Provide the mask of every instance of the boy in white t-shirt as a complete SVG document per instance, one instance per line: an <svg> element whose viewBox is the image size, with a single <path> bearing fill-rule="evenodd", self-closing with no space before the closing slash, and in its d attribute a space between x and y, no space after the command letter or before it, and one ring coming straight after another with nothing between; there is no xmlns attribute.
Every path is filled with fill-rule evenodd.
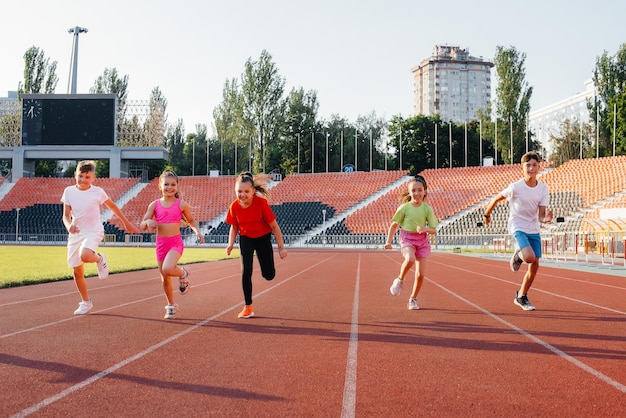
<svg viewBox="0 0 626 418"><path fill-rule="evenodd" d="M61 200L64 204L62 220L69 234L67 247L68 251L67 259L69 268L73 268L73 276L78 290L82 298L78 308L73 314L78 315L85 315L93 306L88 294L84 273L84 263L89 262L97 263L99 279L105 279L109 274L105 255L97 253L98 247L104 236L104 228L100 218L100 206L103 204L122 220L127 231L138 234L139 230L135 225L131 224L103 189L92 184L95 179L95 161L82 161L77 164L75 172L76 185L65 187Z"/></svg>
<svg viewBox="0 0 626 418"><path fill-rule="evenodd" d="M528 152L522 156L521 161L523 172L523 178L509 185L489 203L484 213L485 223L489 226L491 210L501 201L506 199L509 203L509 212L508 226L509 232L516 240L516 249L510 261L512 271L518 271L521 264L525 262L529 264L528 269L524 277L520 288L513 302L524 310L535 310L527 295L539 268L539 260L542 255L540 232L540 223L551 222L553 217L552 211L547 210L549 195L548 187L537 180L540 158L536 152Z"/></svg>

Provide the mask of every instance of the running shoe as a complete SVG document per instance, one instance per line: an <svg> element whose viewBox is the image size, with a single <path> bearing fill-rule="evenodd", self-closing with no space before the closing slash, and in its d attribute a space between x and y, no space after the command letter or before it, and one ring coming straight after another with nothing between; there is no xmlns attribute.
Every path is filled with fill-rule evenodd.
<svg viewBox="0 0 626 418"><path fill-rule="evenodd" d="M417 303L416 298L409 298L409 301L407 306L409 310L416 310L420 309Z"/></svg>
<svg viewBox="0 0 626 418"><path fill-rule="evenodd" d="M179 277L179 289L180 293L184 295L184 294L188 293L190 285L189 282L189 278L188 280L189 273L187 269L186 268L182 268L183 272L184 271L183 275Z"/></svg>
<svg viewBox="0 0 626 418"><path fill-rule="evenodd" d="M254 316L254 313L252 305L245 305L243 310L238 314L238 318L250 318Z"/></svg>
<svg viewBox="0 0 626 418"><path fill-rule="evenodd" d="M510 261L510 267L513 272L517 272L523 262L523 261L519 255L520 251L519 249L516 249Z"/></svg>
<svg viewBox="0 0 626 418"><path fill-rule="evenodd" d="M528 295L523 295L519 296L519 292L516 292L516 296L514 299L514 303L523 309L523 310L528 311L534 310L536 309L534 305L530 302L527 296Z"/></svg>
<svg viewBox="0 0 626 418"><path fill-rule="evenodd" d="M401 291L403 282L399 279L401 278L395 278L392 285L390 288L390 293L395 296L398 295Z"/></svg>
<svg viewBox="0 0 626 418"><path fill-rule="evenodd" d="M87 301L82 301L79 303L79 307L74 311L74 315L84 315L88 313L93 307L91 300Z"/></svg>
<svg viewBox="0 0 626 418"><path fill-rule="evenodd" d="M98 254L100 257L100 261L96 262L98 272L98 276L101 280L105 279L109 276L109 272L106 258L104 254L100 253Z"/></svg>
<svg viewBox="0 0 626 418"><path fill-rule="evenodd" d="M174 319L179 308L180 307L176 304L169 304L165 306L165 312L164 319Z"/></svg>

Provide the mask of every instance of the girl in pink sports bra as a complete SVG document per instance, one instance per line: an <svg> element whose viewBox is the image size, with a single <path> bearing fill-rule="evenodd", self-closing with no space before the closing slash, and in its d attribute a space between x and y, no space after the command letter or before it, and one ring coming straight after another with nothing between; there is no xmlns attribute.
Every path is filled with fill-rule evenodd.
<svg viewBox="0 0 626 418"><path fill-rule="evenodd" d="M172 277L179 277L179 290L181 294L186 294L189 290L189 273L187 269L178 266L177 264L183 253L184 247L180 229L181 221L187 224L195 233L200 243L204 242L204 238L199 229L198 223L194 218L189 205L178 197L178 176L171 170L165 170L159 178L159 187L162 193L162 197L150 203L139 228L145 231L156 231L156 256L161 277L164 291L168 304L165 308L166 312L164 318L169 319L175 318L179 307L175 302L171 282Z"/></svg>

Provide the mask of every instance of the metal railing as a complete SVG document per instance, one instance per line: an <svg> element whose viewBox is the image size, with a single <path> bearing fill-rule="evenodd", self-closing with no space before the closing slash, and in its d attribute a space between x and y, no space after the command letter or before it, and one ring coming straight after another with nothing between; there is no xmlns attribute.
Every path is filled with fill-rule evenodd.
<svg viewBox="0 0 626 418"><path fill-rule="evenodd" d="M561 262L573 262L582 264L626 267L626 233L621 231L598 232L542 233L542 259ZM482 252L497 257L510 257L514 250L513 236L507 234L453 235L436 234L430 237L433 250L438 251L465 252L465 251ZM293 248L358 249L383 249L387 234L353 234L351 235L283 235L285 246ZM0 245L66 245L67 234L2 233L0 237ZM108 246L154 246L155 239L154 234L148 238L144 235L125 234L121 241L113 234L106 234L101 245ZM205 243L201 246L212 247L225 247L228 242L228 235L205 235ZM183 238L186 245L197 245L195 234L184 234ZM399 248L396 235L393 242L395 249Z"/></svg>

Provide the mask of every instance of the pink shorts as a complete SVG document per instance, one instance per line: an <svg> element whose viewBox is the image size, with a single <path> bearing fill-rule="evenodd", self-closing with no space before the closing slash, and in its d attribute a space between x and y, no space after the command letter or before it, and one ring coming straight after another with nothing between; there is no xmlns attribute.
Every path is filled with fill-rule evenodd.
<svg viewBox="0 0 626 418"><path fill-rule="evenodd" d="M181 255L183 254L184 246L181 234L169 237L156 237L156 255L157 261L163 261L167 255L171 250L177 251Z"/></svg>
<svg viewBox="0 0 626 418"><path fill-rule="evenodd" d="M423 233L409 232L401 229L400 232L399 241L401 245L401 248L408 247L413 247L415 251L415 256L418 258L426 257L430 255L431 249L429 238L427 233Z"/></svg>

